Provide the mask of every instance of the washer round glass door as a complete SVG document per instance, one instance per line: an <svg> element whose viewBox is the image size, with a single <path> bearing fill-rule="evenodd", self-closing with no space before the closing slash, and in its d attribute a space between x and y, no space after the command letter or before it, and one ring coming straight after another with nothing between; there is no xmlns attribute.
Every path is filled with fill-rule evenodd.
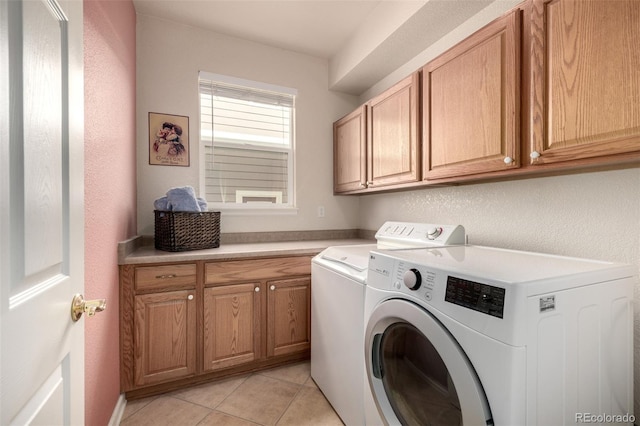
<svg viewBox="0 0 640 426"><path fill-rule="evenodd" d="M393 299L384 302L374 309L368 322L365 340L368 383L381 416L388 424L417 425L482 425L491 424L491 414L484 391L474 370L463 350L446 328L426 310L406 300Z"/></svg>

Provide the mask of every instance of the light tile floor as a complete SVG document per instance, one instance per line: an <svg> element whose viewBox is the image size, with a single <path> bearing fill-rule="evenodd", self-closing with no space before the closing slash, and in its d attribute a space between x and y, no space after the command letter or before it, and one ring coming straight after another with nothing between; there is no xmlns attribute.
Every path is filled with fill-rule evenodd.
<svg viewBox="0 0 640 426"><path fill-rule="evenodd" d="M263 425L312 425L324 426L343 425L340 419L310 376L310 365L307 361L229 379L196 386L152 397L129 401L126 406L120 425L124 426L161 425L201 426L220 425L238 426Z"/></svg>

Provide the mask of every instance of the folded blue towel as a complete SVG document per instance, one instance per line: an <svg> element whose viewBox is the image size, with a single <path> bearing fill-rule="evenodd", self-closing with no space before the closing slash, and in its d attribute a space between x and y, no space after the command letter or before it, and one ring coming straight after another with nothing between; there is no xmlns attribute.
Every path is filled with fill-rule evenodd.
<svg viewBox="0 0 640 426"><path fill-rule="evenodd" d="M208 211L208 207L207 202L204 198L197 198L197 201L200 208L200 211L204 212Z"/></svg>
<svg viewBox="0 0 640 426"><path fill-rule="evenodd" d="M195 190L189 186L184 187L173 188L168 191L166 196L159 198L154 201L154 209L160 211L175 211L198 212L204 212L208 211L207 201L203 198L195 198Z"/></svg>
<svg viewBox="0 0 640 426"><path fill-rule="evenodd" d="M190 186L171 188L167 193L168 208L172 211L195 212L200 212L201 210L195 195L195 190Z"/></svg>
<svg viewBox="0 0 640 426"><path fill-rule="evenodd" d="M168 200L166 196L164 196L154 201L154 209L160 211L169 211Z"/></svg>

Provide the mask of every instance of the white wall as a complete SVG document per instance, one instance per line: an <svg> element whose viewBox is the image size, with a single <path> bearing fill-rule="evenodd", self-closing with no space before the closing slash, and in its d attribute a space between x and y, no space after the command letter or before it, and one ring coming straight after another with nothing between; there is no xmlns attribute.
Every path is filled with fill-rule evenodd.
<svg viewBox="0 0 640 426"><path fill-rule="evenodd" d="M470 243L629 263L640 266L640 168L631 168L625 170L592 172L567 175L434 188L361 197L360 210L362 214L361 227L374 230L387 220L458 224L465 226Z"/></svg>
<svg viewBox="0 0 640 426"><path fill-rule="evenodd" d="M334 229L352 229L358 226L358 199L354 197L334 197L332 184L333 156L331 123L352 110L357 103L356 97L328 91L328 61L138 14L137 19L137 101L138 233L153 235L153 201L165 194L170 187L190 185L199 190L199 102L197 84L199 70L222 74L294 88L298 90L296 102L296 175L298 215L282 215L233 216L223 212L221 218L221 233L237 232ZM189 116L191 167L149 166L148 129L148 112L155 112ZM325 217L317 218L317 208L320 204L325 207Z"/></svg>

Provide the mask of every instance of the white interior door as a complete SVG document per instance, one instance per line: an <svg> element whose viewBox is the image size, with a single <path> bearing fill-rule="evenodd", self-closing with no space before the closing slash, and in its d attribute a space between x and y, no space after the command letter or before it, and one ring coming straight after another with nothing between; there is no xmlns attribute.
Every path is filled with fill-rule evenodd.
<svg viewBox="0 0 640 426"><path fill-rule="evenodd" d="M1 324L0 329L0 424L84 424L84 320L73 322L70 315L72 297L83 290L83 143L82 2L65 0L0 0L0 228L1 232L0 273Z"/></svg>

